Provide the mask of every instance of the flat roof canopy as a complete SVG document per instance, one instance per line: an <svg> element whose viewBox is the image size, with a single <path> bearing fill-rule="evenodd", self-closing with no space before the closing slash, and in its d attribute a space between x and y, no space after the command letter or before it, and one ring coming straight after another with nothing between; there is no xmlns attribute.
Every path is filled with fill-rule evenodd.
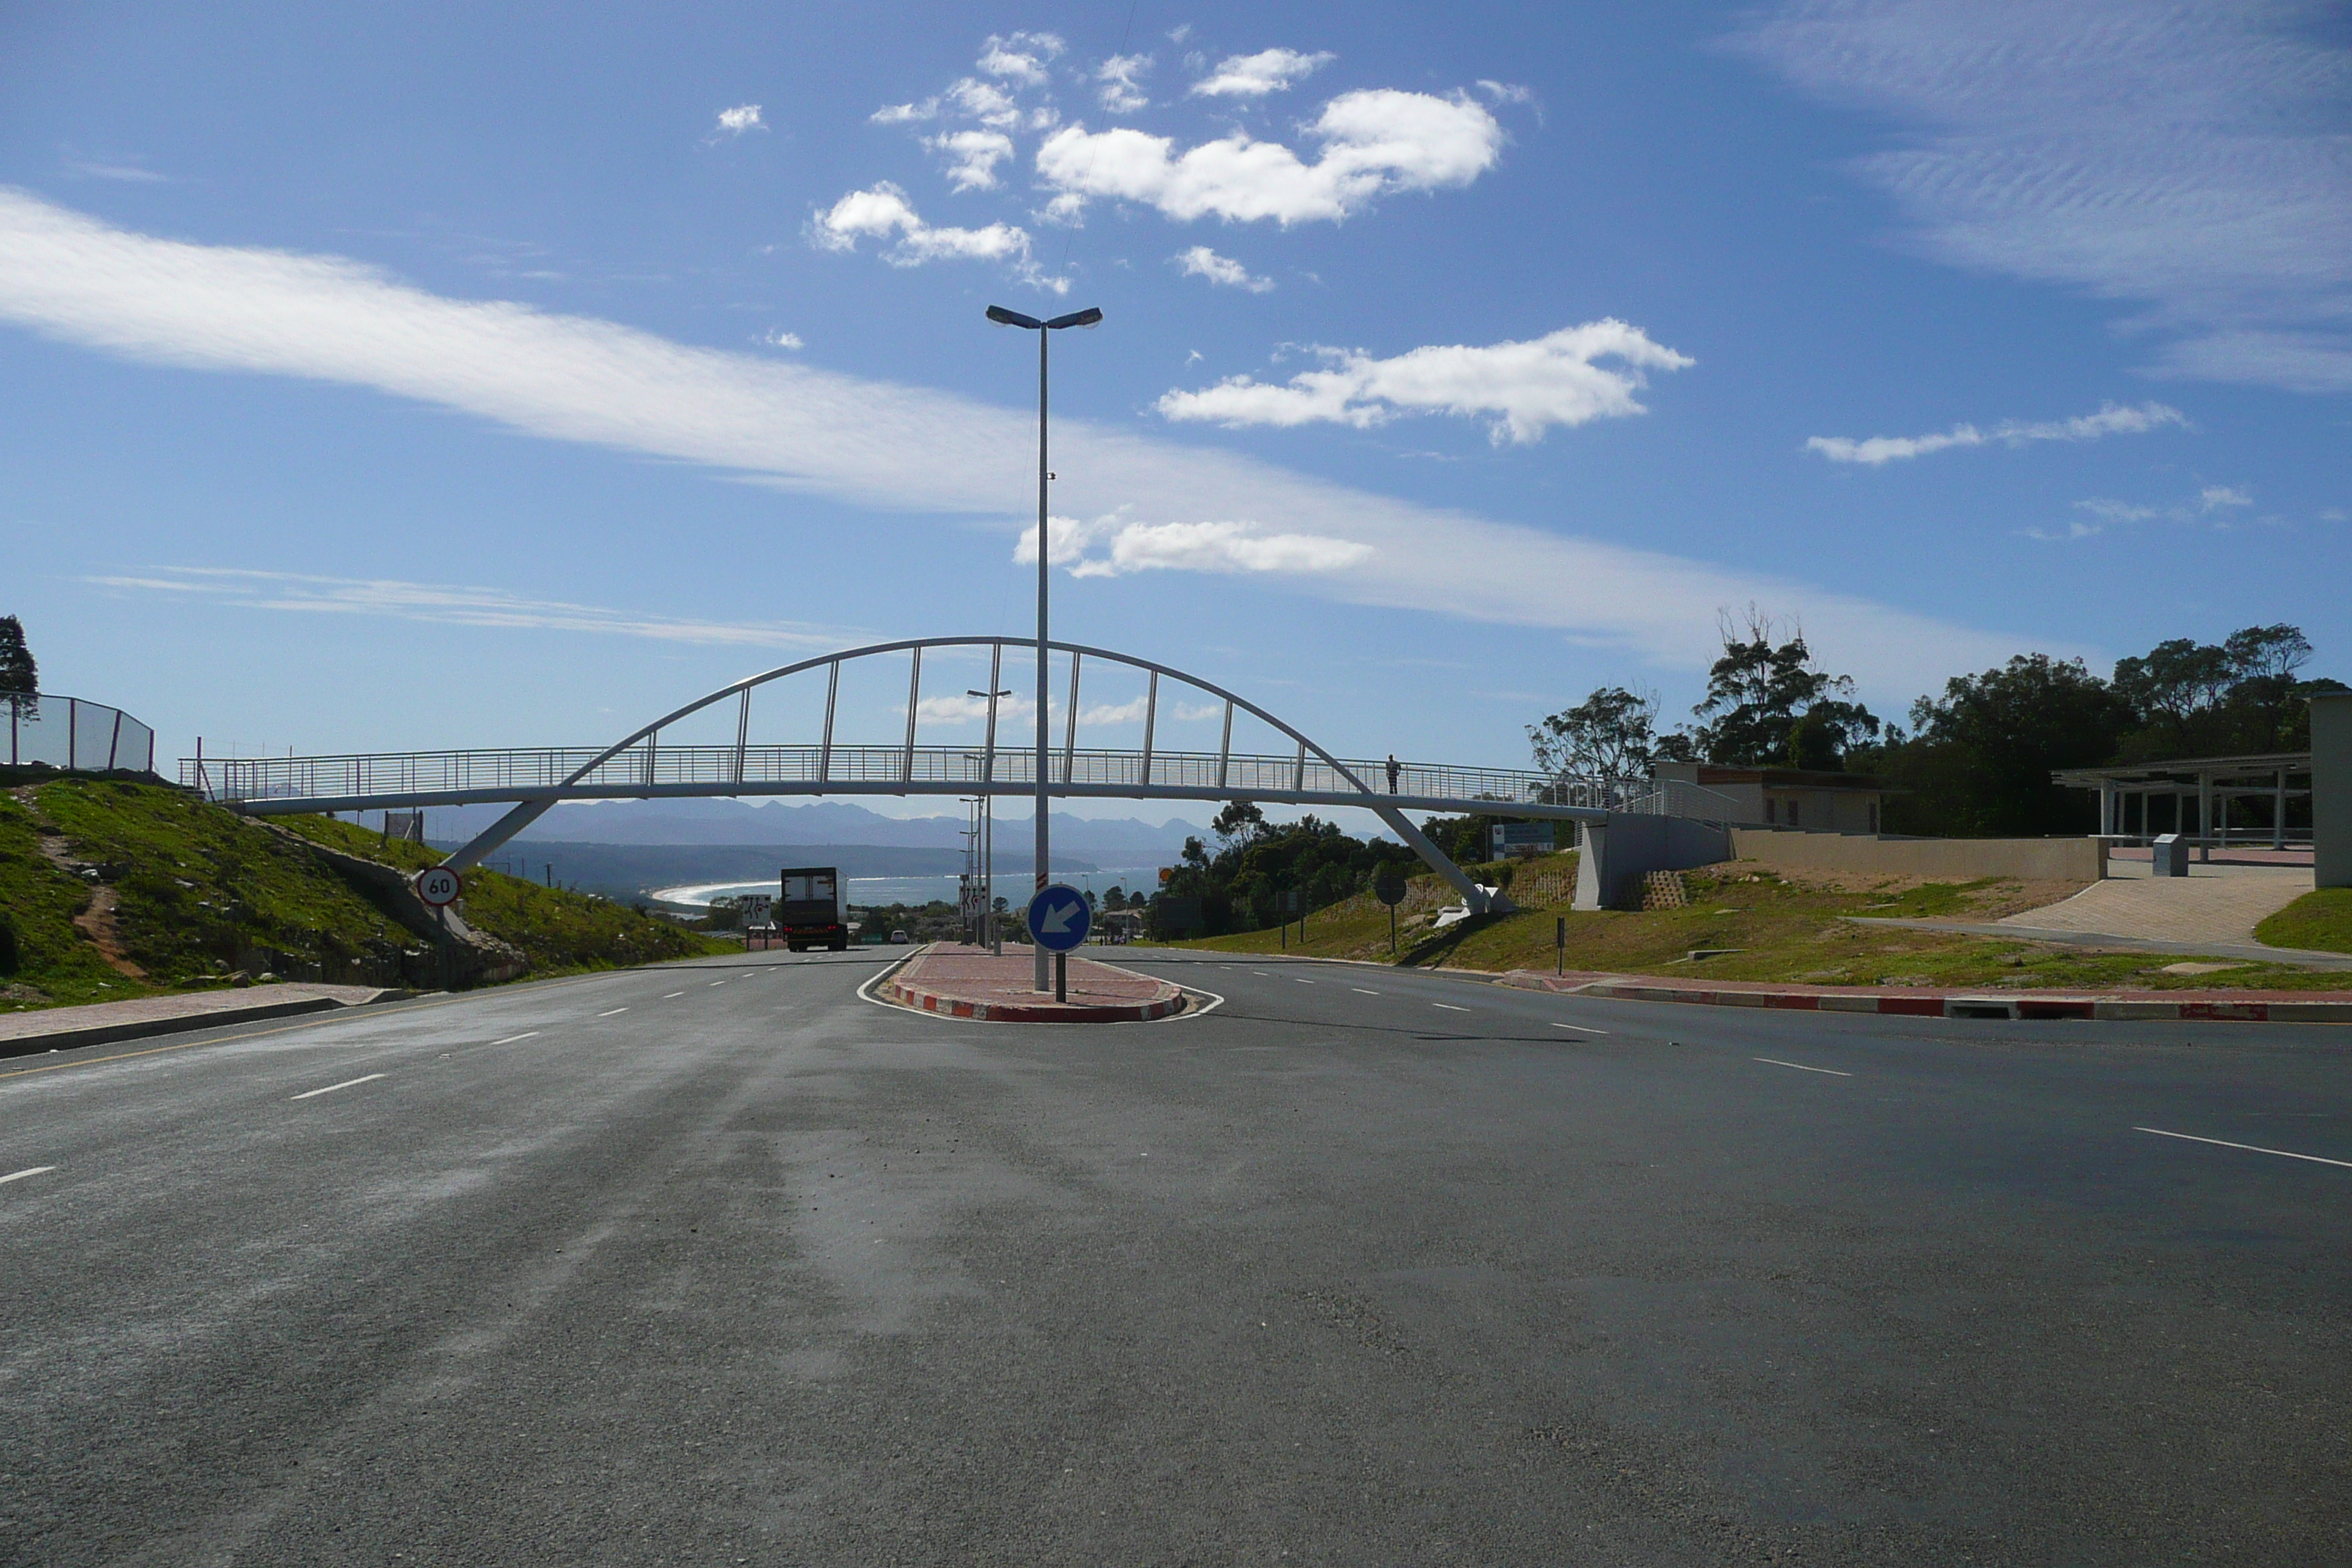
<svg viewBox="0 0 2352 1568"><path fill-rule="evenodd" d="M2313 753L2301 752L2153 761L2104 768L2057 770L2051 774L2053 784L2086 788L2135 787L2177 784L2208 784L2216 780L2265 774L2309 773Z"/></svg>

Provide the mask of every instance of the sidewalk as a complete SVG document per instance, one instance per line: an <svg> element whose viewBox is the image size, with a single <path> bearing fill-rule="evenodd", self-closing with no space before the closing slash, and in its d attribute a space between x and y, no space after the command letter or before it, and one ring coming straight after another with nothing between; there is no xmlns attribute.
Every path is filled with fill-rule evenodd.
<svg viewBox="0 0 2352 1568"><path fill-rule="evenodd" d="M1143 1021L1172 1016L1185 1005L1182 990L1174 984L1074 955L1067 962L1066 1003L1033 990L1034 961L1031 949L1008 947L1001 959L980 946L939 942L924 949L876 989L882 997L913 1008L961 1018L1008 1022L1098 1023Z"/></svg>
<svg viewBox="0 0 2352 1568"><path fill-rule="evenodd" d="M2175 991L2033 991L1848 987L1721 981L1702 985L1655 977L1580 973L1558 975L1517 969L1496 978L1494 983L1518 988L1619 1000L1954 1018L2086 1019L2126 1021L2251 1021L2352 1024L2352 992Z"/></svg>
<svg viewBox="0 0 2352 1568"><path fill-rule="evenodd" d="M18 1056L358 1005L409 995L411 992L357 986L284 983L0 1015L0 1057Z"/></svg>

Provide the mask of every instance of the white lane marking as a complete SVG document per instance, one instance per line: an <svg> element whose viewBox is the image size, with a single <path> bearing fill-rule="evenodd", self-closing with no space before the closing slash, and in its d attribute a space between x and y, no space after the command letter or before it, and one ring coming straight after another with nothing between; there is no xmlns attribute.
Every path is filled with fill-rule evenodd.
<svg viewBox="0 0 2352 1568"><path fill-rule="evenodd" d="M1552 1022L1549 1026L1579 1032L1605 1036L1610 1032L1604 1030L1559 1022Z"/></svg>
<svg viewBox="0 0 2352 1568"><path fill-rule="evenodd" d="M1297 977L1293 977L1296 983L1302 984L1318 984L1315 981Z"/></svg>
<svg viewBox="0 0 2352 1568"><path fill-rule="evenodd" d="M51 1172L58 1168L52 1165L27 1168L0 1176L0 1184L4 1184L36 1175Z"/></svg>
<svg viewBox="0 0 2352 1568"><path fill-rule="evenodd" d="M1851 1072L1809 1066L1773 1058L1755 1058L1754 1061L1801 1070L1834 1076L1854 1076Z"/></svg>
<svg viewBox="0 0 2352 1568"><path fill-rule="evenodd" d="M539 1031L529 1031L489 1042L493 1046L511 1043L536 1037L541 1032Z"/></svg>
<svg viewBox="0 0 2352 1568"><path fill-rule="evenodd" d="M1357 994L1374 996L1381 995L1380 993L1363 988L1349 988Z"/></svg>
<svg viewBox="0 0 2352 1568"><path fill-rule="evenodd" d="M724 979L720 979L709 983L710 985L720 985L729 983Z"/></svg>
<svg viewBox="0 0 2352 1568"><path fill-rule="evenodd" d="M623 1006L600 1013L595 1016L600 1017L613 1016L629 1010L626 1006Z"/></svg>
<svg viewBox="0 0 2352 1568"><path fill-rule="evenodd" d="M672 999L684 995L683 992L667 994L658 999Z"/></svg>
<svg viewBox="0 0 2352 1568"><path fill-rule="evenodd" d="M2252 1152L2352 1169L2352 1162L2252 1145L2147 1127L2134 1127L2134 1131L2247 1152Z"/></svg>
<svg viewBox="0 0 2352 1568"><path fill-rule="evenodd" d="M381 1073L373 1073L353 1079L301 1093L289 1097L290 1100L301 1100L382 1079L386 1075Z"/></svg>
<svg viewBox="0 0 2352 1568"><path fill-rule="evenodd" d="M1471 1011L1467 1007L1446 1004L1433 1003L1433 1006L1447 1010L1463 1011Z"/></svg>
<svg viewBox="0 0 2352 1568"><path fill-rule="evenodd" d="M1252 973L1259 976L1269 977L1268 972L1252 971Z"/></svg>

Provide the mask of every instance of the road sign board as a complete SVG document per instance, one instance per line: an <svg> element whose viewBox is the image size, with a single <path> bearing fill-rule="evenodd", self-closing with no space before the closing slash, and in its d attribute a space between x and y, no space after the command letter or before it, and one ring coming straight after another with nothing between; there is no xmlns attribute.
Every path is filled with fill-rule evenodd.
<svg viewBox="0 0 2352 1568"><path fill-rule="evenodd" d="M1372 889L1382 903L1392 907L1402 901L1407 890L1407 881L1402 870L1392 865L1381 867L1376 874Z"/></svg>
<svg viewBox="0 0 2352 1568"><path fill-rule="evenodd" d="M1037 891L1027 909L1027 924L1034 940L1048 952L1064 952L1080 946L1087 939L1091 921L1091 910L1082 892L1065 884L1054 884Z"/></svg>
<svg viewBox="0 0 2352 1568"><path fill-rule="evenodd" d="M421 900L432 907L442 908L457 902L463 893L462 880L457 872L446 867L434 867L418 873L414 881L415 890Z"/></svg>

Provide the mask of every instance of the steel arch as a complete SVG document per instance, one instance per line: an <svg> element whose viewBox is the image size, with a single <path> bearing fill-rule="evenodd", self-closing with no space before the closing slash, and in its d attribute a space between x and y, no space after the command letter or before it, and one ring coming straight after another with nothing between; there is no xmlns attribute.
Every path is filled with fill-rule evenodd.
<svg viewBox="0 0 2352 1568"><path fill-rule="evenodd" d="M742 784L751 693L762 685L830 667L817 794L828 784L840 668L850 661L903 652L910 654L911 674L905 754L911 785L924 649L956 647L990 648L998 662L1006 647L1034 653L1034 640L1005 637L948 637L892 640L799 660L729 683L640 727L573 770L550 790L535 791L444 862L458 869L470 868L576 790L583 780L643 743L646 752L646 783L650 793L661 731L734 697L741 702L737 729L735 781ZM1381 796L1345 763L1295 727L1234 690L1166 664L1089 645L1048 641L1049 654L1066 654L1072 660L1061 788L1048 791L1064 796L1097 791L1076 789L1071 777L1081 673L1086 660L1094 659L1140 670L1150 676L1141 783L1149 788L1160 679L1165 677L1226 703L1221 767L1231 759L1232 719L1236 710L1251 714L1297 744L1299 794L1309 753L1353 788L1357 798L1328 801L1371 810L1476 910L1511 907L1502 896L1475 883L1405 817L1398 796ZM1539 816L1606 820L1604 810L1547 805ZM989 698L990 775L982 785L992 791L996 698Z"/></svg>

